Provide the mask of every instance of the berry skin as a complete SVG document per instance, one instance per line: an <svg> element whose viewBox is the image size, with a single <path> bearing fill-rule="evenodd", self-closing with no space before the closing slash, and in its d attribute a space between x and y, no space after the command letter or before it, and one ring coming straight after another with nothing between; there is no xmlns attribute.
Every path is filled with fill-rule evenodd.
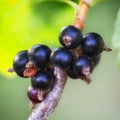
<svg viewBox="0 0 120 120"><path fill-rule="evenodd" d="M44 68L48 65L50 58L51 51L50 48L45 45L38 44L33 46L32 47L28 52L28 57L30 62L31 60L36 66L36 67L40 68Z"/></svg>
<svg viewBox="0 0 120 120"><path fill-rule="evenodd" d="M80 44L82 40L82 34L80 30L71 25L67 26L65 26L62 30L59 36L59 40L62 45L66 48L72 49L78 47Z"/></svg>
<svg viewBox="0 0 120 120"><path fill-rule="evenodd" d="M27 93L28 98L34 103L40 103L41 102L38 98L38 89L35 88L31 86L29 86Z"/></svg>
<svg viewBox="0 0 120 120"><path fill-rule="evenodd" d="M103 50L105 45L103 39L99 34L95 33L90 33L86 34L83 38L82 43L81 41L81 46L83 53L87 55L92 57L95 56L99 55Z"/></svg>
<svg viewBox="0 0 120 120"><path fill-rule="evenodd" d="M31 83L34 88L42 90L48 90L52 88L50 87L52 87L54 83L54 79L53 75L48 72L44 71L39 71L35 76L31 78Z"/></svg>
<svg viewBox="0 0 120 120"><path fill-rule="evenodd" d="M75 69L74 71L71 67L70 69L66 71L68 76L73 79L78 79L79 77L79 76L75 71Z"/></svg>
<svg viewBox="0 0 120 120"><path fill-rule="evenodd" d="M14 70L17 74L18 75L21 77L24 77L23 73L26 68L27 67L25 67L28 61L27 53L28 51L27 50L23 50L23 51L18 52L14 58L13 62L13 66Z"/></svg>
<svg viewBox="0 0 120 120"><path fill-rule="evenodd" d="M101 59L101 55L97 55L99 56L92 57L94 63L94 67L96 67L99 63Z"/></svg>
<svg viewBox="0 0 120 120"><path fill-rule="evenodd" d="M54 50L52 54L51 55L51 62L55 65L60 66L67 69L69 67L73 60L73 54L67 49L63 48L59 48L55 50Z"/></svg>
<svg viewBox="0 0 120 120"><path fill-rule="evenodd" d="M77 75L81 77L82 76L89 77L90 73L92 73L94 65L92 59L90 57L83 55L80 56L74 61L73 66L74 71L78 74Z"/></svg>

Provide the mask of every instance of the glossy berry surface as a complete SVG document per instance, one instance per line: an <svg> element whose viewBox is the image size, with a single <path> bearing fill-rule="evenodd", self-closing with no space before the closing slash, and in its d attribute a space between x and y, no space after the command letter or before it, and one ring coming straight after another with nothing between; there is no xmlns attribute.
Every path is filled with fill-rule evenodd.
<svg viewBox="0 0 120 120"><path fill-rule="evenodd" d="M74 61L73 66L74 71L78 74L76 75L82 76L84 76L89 73L84 73L87 71L83 71L87 68L88 69L87 72L92 73L93 69L93 64L94 66L92 59L89 57L85 55L82 55L80 56Z"/></svg>
<svg viewBox="0 0 120 120"><path fill-rule="evenodd" d="M26 67L25 67L28 61L27 53L28 51L27 50L23 50L23 51L18 52L14 58L13 62L13 66L14 70L17 74L18 75L21 77L24 77L23 73Z"/></svg>
<svg viewBox="0 0 120 120"><path fill-rule="evenodd" d="M99 63L101 59L101 55L97 55L99 56L92 57L94 63L94 67L96 67Z"/></svg>
<svg viewBox="0 0 120 120"><path fill-rule="evenodd" d="M50 48L45 45L38 44L33 46L32 47L28 52L29 61L31 61L37 66L35 67L41 68L45 68L48 64L50 59L50 55L51 51Z"/></svg>
<svg viewBox="0 0 120 120"><path fill-rule="evenodd" d="M96 56L100 54L103 50L104 46L104 42L103 39L99 34L95 33L90 33L86 34L83 38L82 43L81 41L81 46L83 53L89 56Z"/></svg>
<svg viewBox="0 0 120 120"><path fill-rule="evenodd" d="M62 45L66 48L70 48L71 49L75 48L79 46L82 40L82 34L80 30L71 25L67 26L65 26L62 30L59 36L59 40Z"/></svg>
<svg viewBox="0 0 120 120"><path fill-rule="evenodd" d="M35 76L31 78L31 83L33 87L41 90L46 90L50 89L53 85L54 83L54 79L53 75L52 75L48 72L43 71L39 71Z"/></svg>
<svg viewBox="0 0 120 120"><path fill-rule="evenodd" d="M65 68L70 67L68 66L72 63L73 59L73 56L71 52L67 49L63 48L59 48L55 50L54 50L51 56L51 62L55 65L61 66L61 67Z"/></svg>
<svg viewBox="0 0 120 120"><path fill-rule="evenodd" d="M29 86L27 93L28 98L34 103L38 103L41 102L38 98L38 89L34 88L31 86Z"/></svg>

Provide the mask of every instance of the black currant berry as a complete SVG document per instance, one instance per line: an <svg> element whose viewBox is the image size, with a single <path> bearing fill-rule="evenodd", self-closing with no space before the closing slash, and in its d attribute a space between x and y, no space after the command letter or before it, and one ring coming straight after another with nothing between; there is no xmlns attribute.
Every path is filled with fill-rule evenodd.
<svg viewBox="0 0 120 120"><path fill-rule="evenodd" d="M38 103L41 102L38 98L38 89L35 88L31 86L29 86L27 93L28 98L34 103Z"/></svg>
<svg viewBox="0 0 120 120"><path fill-rule="evenodd" d="M30 62L31 60L36 66L36 67L40 68L44 68L48 65L50 58L51 51L50 48L45 45L38 44L33 46L32 47L28 52L28 57Z"/></svg>
<svg viewBox="0 0 120 120"><path fill-rule="evenodd" d="M73 79L78 79L79 77L79 76L74 69L71 68L66 71L68 76Z"/></svg>
<svg viewBox="0 0 120 120"><path fill-rule="evenodd" d="M87 55L92 57L95 56L99 55L103 50L105 45L105 44L102 37L98 34L96 33L90 33L86 34L83 38L83 39L81 43L82 52Z"/></svg>
<svg viewBox="0 0 120 120"><path fill-rule="evenodd" d="M13 62L13 66L14 70L17 74L18 75L21 77L24 77L23 73L26 68L27 67L25 67L28 61L27 53L28 51L27 50L23 50L23 51L18 52L14 58Z"/></svg>
<svg viewBox="0 0 120 120"><path fill-rule="evenodd" d="M95 67L99 64L101 57L101 55L96 56L92 57L94 63L94 67Z"/></svg>
<svg viewBox="0 0 120 120"><path fill-rule="evenodd" d="M60 66L64 68L68 68L72 62L73 60L73 54L67 49L63 48L59 48L55 50L54 50L51 55L51 62L55 65Z"/></svg>
<svg viewBox="0 0 120 120"><path fill-rule="evenodd" d="M35 76L31 78L31 83L33 87L41 90L47 90L51 89L52 85L53 87L54 82L54 78L52 74L48 72L44 71L39 71Z"/></svg>
<svg viewBox="0 0 120 120"><path fill-rule="evenodd" d="M72 49L78 47L80 44L82 40L82 34L80 30L75 27L71 25L67 26L65 26L62 30L59 36L59 40L62 45L66 48Z"/></svg>
<svg viewBox="0 0 120 120"><path fill-rule="evenodd" d="M82 76L89 77L90 73L92 73L94 65L94 64L91 58L85 55L82 55L80 56L74 61L73 66L74 71L78 74L77 75L81 77Z"/></svg>

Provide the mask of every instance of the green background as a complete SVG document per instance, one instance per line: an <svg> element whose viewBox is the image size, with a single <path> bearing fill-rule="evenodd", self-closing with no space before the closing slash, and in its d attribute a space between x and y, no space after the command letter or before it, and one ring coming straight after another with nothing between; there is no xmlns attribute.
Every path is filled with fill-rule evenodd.
<svg viewBox="0 0 120 120"><path fill-rule="evenodd" d="M0 120L26 120L31 112L28 106L29 105L29 101L26 94L27 89L30 84L30 79L25 79L18 77L14 74L14 76L9 73L6 74L6 70L8 66L11 67L12 65L12 60L15 54L19 51L23 49L29 49L33 45L39 43L46 44L52 48L60 46L58 40L58 36L60 31L63 26L68 25L73 23L75 15L73 8L61 2L53 2L49 0L46 2L34 2L26 0L27 2L23 0L16 0L19 3L14 4L15 0L6 0L4 2L1 0L0 23L1 23L0 34L0 43L1 61L0 65L3 67L0 67L1 71L0 80ZM68 79L67 83L64 90L62 97L54 113L50 115L49 120L111 120L120 120L120 71L116 65L117 53L113 48L113 51L108 53L103 51L102 58L99 64L91 75L92 82L89 86L83 80L74 80ZM120 6L120 0L107 0L99 3L91 7L88 13L83 33L84 34L88 32L95 32L100 33L103 37L106 44L112 48L111 42L114 29L114 24L117 16L117 12ZM30 7L25 14L13 13L19 9L21 3L27 6L30 2ZM11 19L4 19L8 17L5 16L7 12L12 14L8 14L9 18L11 17ZM13 6L9 6L8 2L11 2ZM31 15L27 18L26 15ZM19 11L21 13L24 11ZM29 23L26 25L27 21Z"/></svg>

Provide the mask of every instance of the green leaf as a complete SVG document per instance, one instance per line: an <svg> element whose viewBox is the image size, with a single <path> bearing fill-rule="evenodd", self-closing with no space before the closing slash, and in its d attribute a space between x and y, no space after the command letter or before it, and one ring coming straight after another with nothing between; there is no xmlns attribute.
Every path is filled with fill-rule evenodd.
<svg viewBox="0 0 120 120"><path fill-rule="evenodd" d="M117 50L118 52L118 57L117 61L119 66L120 66L120 9L119 9L116 22L115 23L115 29L113 34L112 41L113 48Z"/></svg>

